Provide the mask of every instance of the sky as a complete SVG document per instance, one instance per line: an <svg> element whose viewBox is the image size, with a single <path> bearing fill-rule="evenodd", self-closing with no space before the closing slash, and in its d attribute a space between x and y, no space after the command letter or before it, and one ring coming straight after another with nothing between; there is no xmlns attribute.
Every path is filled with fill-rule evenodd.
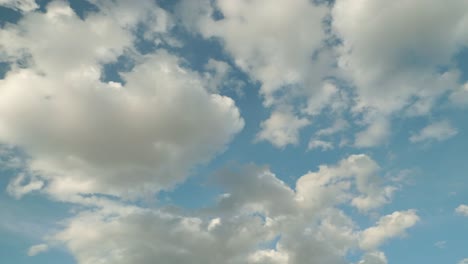
<svg viewBox="0 0 468 264"><path fill-rule="evenodd" d="M7 264L148 264L152 263L231 264L386 264L391 263L468 264L468 121L468 2L464 0L138 0L0 0L0 262Z"/></svg>

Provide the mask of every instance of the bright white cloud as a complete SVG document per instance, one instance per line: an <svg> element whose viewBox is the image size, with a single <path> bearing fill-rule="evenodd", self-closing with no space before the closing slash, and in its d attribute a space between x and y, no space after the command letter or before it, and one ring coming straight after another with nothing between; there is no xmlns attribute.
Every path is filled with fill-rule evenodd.
<svg viewBox="0 0 468 264"><path fill-rule="evenodd" d="M27 253L28 256L35 256L41 253L48 251L49 247L47 244L39 244L30 247Z"/></svg>
<svg viewBox="0 0 468 264"><path fill-rule="evenodd" d="M382 186L381 180L377 174L380 167L371 159L365 155L350 155L347 159L343 159L337 166L320 166L318 172L311 172L298 179L296 187L298 198L304 206L311 208L317 208L331 206L346 201L350 201L350 203L361 211L366 211L377 208L389 202L395 188L391 186ZM350 196L349 192L355 187L358 194L355 196Z"/></svg>
<svg viewBox="0 0 468 264"><path fill-rule="evenodd" d="M322 22L328 10L323 6L317 6L306 0L290 1L284 0L272 2L265 0L248 1L244 0L240 1L219 0L214 3L224 17L222 20L213 20L210 16L211 10L206 11L206 16L199 19L197 24L204 37L219 37L224 44L226 49L232 56L236 64L254 79L262 83L261 91L265 98L265 105L271 105L276 101L275 94L278 90L292 85L303 84L310 78L319 83L321 78L319 74L309 75L312 71L325 73L319 62L313 62L312 57L314 53L323 46L324 33L322 29ZM193 6L188 7L193 13Z"/></svg>
<svg viewBox="0 0 468 264"><path fill-rule="evenodd" d="M105 83L100 80L102 63L111 62L133 45L131 32L117 24L107 15L91 14L84 21L79 19L64 2L52 2L45 13L28 13L18 25L5 28L0 31L1 36L11 36L1 50L12 60L21 59L26 53L31 61L28 68L14 67L0 83L0 142L20 146L31 157L26 173L32 177L38 176L47 182L46 191L61 199L76 193L102 193L124 195L140 195L146 191L155 192L184 179L194 165L205 162L222 150L235 134L243 128L243 121L233 101L228 97L208 93L203 78L197 73L181 67L179 58L162 51L138 58L136 67L132 71L120 74L126 83ZM21 195L27 191L39 189L42 183L34 181L25 186L17 185L25 180L20 178L13 181L11 192Z"/></svg>
<svg viewBox="0 0 468 264"><path fill-rule="evenodd" d="M468 216L468 205L467 205L462 204L456 208L455 211L456 213L461 215Z"/></svg>
<svg viewBox="0 0 468 264"><path fill-rule="evenodd" d="M347 253L358 248L361 236L366 241L376 236L378 241L374 238L372 250L364 255L362 263L386 263L384 253L374 252L375 248L386 240L399 235L415 223L406 222L406 217L417 217L414 211L397 212L381 218L375 226L363 231L358 228L351 218L337 207L341 205L349 205L353 197L359 197L361 193L346 189L341 189L340 199L330 194L343 187L341 182L348 178L349 171L357 175L354 180L356 185L364 185L371 180L370 174L377 165L365 155L356 155L343 160L337 165L322 167L319 171L302 176L297 182L296 191L290 188L266 168L250 165L240 169L226 167L211 179L222 188L225 192L214 206L181 214L178 210L151 209L128 205L123 205L100 198L89 198L93 209L85 210L65 222L65 228L50 239L55 243L64 243L76 258L80 264L97 263L113 263L117 264L138 263L153 263L155 258L165 263L279 263L283 264L322 263L338 264L343 262ZM261 248L262 244L268 243L276 239L279 241L271 248ZM321 186L323 192L318 192L310 186Z"/></svg>
<svg viewBox="0 0 468 264"><path fill-rule="evenodd" d="M466 30L468 23L466 11L468 7L467 1L461 0L452 0L443 2L418 0L410 1L401 0L388 2L384 0L373 1L367 0L354 1L350 0L337 0L332 11L334 30L344 42L340 52L339 65L349 76L355 84L358 92L358 108L362 109L370 107L385 113L396 111L407 105L428 102L448 89L457 87L457 73L455 68L445 73L436 73L436 66L450 64L450 59L462 46L467 41ZM421 110L420 115L430 110L430 106ZM416 101L412 102L410 97L415 97Z"/></svg>
<svg viewBox="0 0 468 264"><path fill-rule="evenodd" d="M310 124L310 121L305 118L298 118L293 114L288 111L274 111L268 119L262 122L260 126L261 130L257 135L257 140L260 141L264 140L268 141L278 148L282 148L290 144L295 145L299 144L299 133L302 128Z"/></svg>
<svg viewBox="0 0 468 264"><path fill-rule="evenodd" d="M423 128L417 133L412 135L409 139L410 141L415 143L420 142L431 140L442 141L446 140L458 134L458 132L449 121L441 121L430 124Z"/></svg>
<svg viewBox="0 0 468 264"><path fill-rule="evenodd" d="M388 239L394 237L396 237L404 235L406 230L414 225L419 221L419 217L414 210L409 210L407 211L395 212L389 215L382 217L378 222L376 226L366 229L362 234L360 244L361 248L370 250L378 247Z"/></svg>

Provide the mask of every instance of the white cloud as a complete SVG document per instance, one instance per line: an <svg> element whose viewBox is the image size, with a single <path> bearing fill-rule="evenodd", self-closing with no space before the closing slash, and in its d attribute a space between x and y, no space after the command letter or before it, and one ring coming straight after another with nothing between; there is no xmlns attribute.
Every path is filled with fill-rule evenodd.
<svg viewBox="0 0 468 264"><path fill-rule="evenodd" d="M27 253L28 256L35 256L41 253L48 251L49 247L47 244L39 244L30 247Z"/></svg>
<svg viewBox="0 0 468 264"><path fill-rule="evenodd" d="M311 172L298 179L296 187L297 193L297 198L301 201L304 206L311 208L318 208L330 206L346 201L350 201L353 206L364 212L377 208L389 202L395 188L391 186L383 186L380 179L377 174L380 167L371 159L365 155L352 155L347 158L340 161L338 165L334 166L320 166L318 172ZM350 196L350 192L354 187L358 193L354 196Z"/></svg>
<svg viewBox="0 0 468 264"><path fill-rule="evenodd" d="M0 83L0 142L19 146L31 157L25 175L34 178L38 176L48 182L45 191L60 199L68 199L69 195L79 193L103 193L128 196L141 195L146 191L155 192L185 179L193 166L207 161L222 150L234 135L242 129L244 123L233 101L227 97L207 92L206 85L202 76L188 69L182 68L180 59L163 51L137 58L135 69L121 75L126 84L105 83L100 80L102 63L112 62L126 50L132 48L132 34L127 28L119 26L109 15L91 14L81 21L64 2L53 2L47 6L47 13L29 13L16 25L1 29L0 35L12 37L0 49L12 61L22 58L26 52L31 61L27 68L14 67ZM18 177L11 186L19 188L17 194L22 195L26 191L40 188L38 184L22 186L15 183L24 181Z"/></svg>
<svg viewBox="0 0 468 264"><path fill-rule="evenodd" d="M435 97L439 96L449 89L457 87L457 70L451 67L447 73L437 73L436 67L440 65L449 65L452 57L468 39L464 32L468 25L467 15L465 11L468 7L465 0L452 0L444 2L419 0L409 1L401 0L389 2L384 0L373 1L367 0L352 1L348 0L337 0L332 11L334 31L343 39L343 46L340 52L339 65L349 76L356 86L358 95L358 108L364 109L369 107L377 109L384 113L393 113L412 103L410 98L416 98L415 103L430 102ZM432 106L428 106L420 114L427 113Z"/></svg>
<svg viewBox="0 0 468 264"><path fill-rule="evenodd" d="M365 130L360 132L356 134L355 143L355 147L373 147L381 144L386 141L389 136L391 131L390 126L390 121L385 118L381 117L373 120L370 124Z"/></svg>
<svg viewBox="0 0 468 264"><path fill-rule="evenodd" d="M322 22L328 10L323 6L317 6L306 0L291 1L283 0L273 2L265 0L249 1L244 0L240 1L219 0L214 3L225 18L221 20L213 20L210 15L211 11L208 4L204 17L199 18L196 24L205 37L219 37L227 50L232 56L236 64L254 79L262 83L261 92L265 99L265 105L271 105L276 101L275 94L278 90L289 86L308 82L311 77L314 83L320 83L321 78L320 74L309 75L310 72L321 72L325 75L324 70L319 62L313 62L312 57L314 53L323 46L324 33L322 29ZM193 24L193 15L187 15L189 9L193 13L193 6L187 6L183 18L187 19L191 18Z"/></svg>
<svg viewBox="0 0 468 264"><path fill-rule="evenodd" d="M354 180L356 185L366 185L376 164L364 155L356 155L343 160L337 165L322 167L317 172L304 175L297 182L296 190L289 187L266 168L249 165L239 170L237 166L220 171L212 180L226 192L214 206L184 213L176 209L153 209L121 204L101 198L88 198L90 209L85 209L64 223L64 229L49 239L54 243L64 243L80 264L97 263L125 264L130 263L153 263L155 258L165 263L275 263L282 264L323 263L338 264L343 262L347 253L358 248L361 236L368 240L370 236L378 236L378 244L398 235L415 223L408 224L404 217L417 217L414 211L396 212L380 219L376 226L363 231L338 206L349 205L353 197L359 197L361 193L346 189L341 190L340 198L330 194L344 186L340 183L347 179L350 172L358 175ZM377 260L386 260L383 254L374 250L378 245L374 243L371 252L364 252L363 263L375 264ZM265 248L261 246L277 240L275 245ZM320 192L310 186L320 186L324 191Z"/></svg>
<svg viewBox="0 0 468 264"><path fill-rule="evenodd" d="M0 6L4 6L10 8L18 10L25 12L29 12L34 10L38 8L38 6L34 0L0 0Z"/></svg>
<svg viewBox="0 0 468 264"><path fill-rule="evenodd" d="M316 149L321 149L322 151L331 150L334 148L333 143L327 141L312 139L309 141L308 148L309 150Z"/></svg>
<svg viewBox="0 0 468 264"><path fill-rule="evenodd" d="M415 225L419 221L419 217L414 210L409 210L407 211L395 212L389 215L382 217L378 222L376 226L367 229L363 231L361 238L360 244L361 248L369 250L377 248L389 238L401 236L405 234L406 229Z"/></svg>
<svg viewBox="0 0 468 264"><path fill-rule="evenodd" d="M357 263L359 264L388 264L387 259L384 253L379 251L373 251L375 252L370 252L365 254L362 260Z"/></svg>
<svg viewBox="0 0 468 264"><path fill-rule="evenodd" d="M370 127L357 135L355 145L359 147L370 147L385 143L391 132L390 120L394 117L428 115L436 105L436 100L446 93L460 89L459 78L460 71L451 61L454 55L461 49L468 39L465 33L468 26L467 12L468 4L463 0L452 0L443 2L419 0L410 1L402 0L393 1L379 0L336 0L332 10L332 29L343 42L338 48L338 65L347 81L355 87L355 104L352 111L364 115L364 124ZM440 65L448 66L445 72L437 70ZM373 117L368 119L367 114Z"/></svg>
<svg viewBox="0 0 468 264"><path fill-rule="evenodd" d="M467 205L462 204L458 206L455 210L456 213L461 215L468 216L468 205Z"/></svg>
<svg viewBox="0 0 468 264"><path fill-rule="evenodd" d="M17 199L18 199L27 194L31 192L40 190L44 185L44 181L41 181L43 180L36 178L38 177L29 178L23 174L20 174L17 176L12 180L10 182L7 187L6 191L11 195Z"/></svg>
<svg viewBox="0 0 468 264"><path fill-rule="evenodd" d="M310 124L310 121L305 118L298 118L293 114L288 111L274 111L269 118L261 123L261 131L257 135L257 140L260 141L265 140L271 142L275 147L282 148L290 144L295 145L299 144L299 133L302 128Z"/></svg>
<svg viewBox="0 0 468 264"><path fill-rule="evenodd" d="M448 139L454 136L458 133L457 129L453 127L449 121L441 121L430 124L421 129L418 133L414 134L410 137L410 141L414 143L426 141L430 140L443 141Z"/></svg>
<svg viewBox="0 0 468 264"><path fill-rule="evenodd" d="M459 261L458 264L468 264L468 258L466 258L464 259Z"/></svg>

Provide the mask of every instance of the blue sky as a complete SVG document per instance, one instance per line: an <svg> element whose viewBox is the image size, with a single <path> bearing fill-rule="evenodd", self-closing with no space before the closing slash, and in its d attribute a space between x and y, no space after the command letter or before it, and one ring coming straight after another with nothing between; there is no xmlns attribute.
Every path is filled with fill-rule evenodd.
<svg viewBox="0 0 468 264"><path fill-rule="evenodd" d="M436 1L432 0L337 0L333 1L285 0L180 0L176 1L74 0L0 0L0 252L2 263L78 263L233 263L306 264L467 263L468 205L467 157L468 57L468 3L463 0Z"/></svg>

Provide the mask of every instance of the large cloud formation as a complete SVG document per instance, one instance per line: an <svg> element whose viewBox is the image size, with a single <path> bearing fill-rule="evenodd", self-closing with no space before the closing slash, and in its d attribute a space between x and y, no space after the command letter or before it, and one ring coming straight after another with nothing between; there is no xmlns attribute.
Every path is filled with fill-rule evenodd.
<svg viewBox="0 0 468 264"><path fill-rule="evenodd" d="M362 254L361 264L387 263L387 258L380 248L387 240L401 236L420 220L415 210L387 212L382 208L391 201L397 188L380 176L380 166L370 157L363 154L347 156L335 164L324 165L302 176L290 187L267 168L251 165L226 168L213 176L212 183L224 192L212 205L188 212L178 207L151 207L140 201L185 180L196 166L207 162L225 149L234 136L243 129L244 122L233 100L220 93L216 86L222 78L187 67L183 59L167 50L158 49L145 53L138 49L138 41L179 44L170 34L179 18L189 29L197 30L204 38L219 38L237 67L262 85L260 91L265 105L273 110L269 118L261 124L257 139L269 141L280 148L299 143L300 130L312 123L311 119L327 108L332 117L339 117L352 107L360 115L372 106L365 91L382 82L381 75L372 76L368 83L351 70L374 68L360 63L363 50L373 52L355 39L362 35L348 21L365 14L366 9L350 10L345 8L349 1L337 0L335 5L316 4L309 0L286 1L240 1L218 0L213 7L210 1L182 1L175 7L176 19L152 1L91 0L97 9L80 16L64 1L51 1L42 12L30 1L4 1L0 4L23 12L18 24L8 24L0 29L0 60L11 66L0 82L0 161L20 173L10 181L6 191L17 198L35 191L75 206L73 215L62 223L62 229L49 235L42 244L31 247L30 256L63 244L81 264L105 264L154 263L155 259L163 263L253 263L262 264L346 263L349 252ZM372 146L382 140L382 131L388 131L391 122L385 117L377 121L371 114L366 115L371 137L364 133L355 145ZM105 67L123 58L135 64L112 81L106 80ZM317 136L330 136L351 126L345 119L338 119L334 126L317 131ZM352 99L336 80L342 78L356 85L357 98ZM228 63L211 60L206 67L221 75L229 70ZM339 50L326 45L332 31L345 39ZM365 226L355 220L353 216L380 216L376 223ZM440 78L451 84L456 73L450 72ZM389 114L406 104L377 110ZM436 61L443 61L449 55L443 54Z"/></svg>
<svg viewBox="0 0 468 264"><path fill-rule="evenodd" d="M466 31L468 27L467 4L465 0L435 1L413 0L384 1L356 0L319 1L300 0L296 1L231 1L227 0L209 1L182 1L180 15L185 22L205 36L217 38L239 68L245 71L254 80L260 83L265 106L282 109L286 106L293 108L296 120L313 119L327 108L326 117L342 117L342 110L350 110L352 124L363 130L356 134L352 145L359 147L373 147L383 144L389 138L392 119L428 115L437 105L438 100L449 94L455 103L463 105L467 102L466 85L460 82L460 70L452 59L468 42ZM289 141L275 135L286 134L283 127L262 126L258 137L280 148L299 141L299 133L289 134ZM330 83L336 87L330 90Z"/></svg>
<svg viewBox="0 0 468 264"><path fill-rule="evenodd" d="M0 53L11 62L25 61L26 65L14 65L0 83L0 142L20 146L30 157L27 173L46 182L46 191L64 199L69 193L102 193L118 195L134 195L143 191L156 191L182 181L194 165L207 161L224 148L233 136L243 128L243 121L234 103L230 98L216 94L210 94L205 88L204 80L198 73L182 68L180 59L164 51L137 58L137 64L131 71L121 74L125 84L101 81L102 64L112 62L132 47L133 37L130 31L118 25L109 16L91 14L82 21L64 2L53 2L48 5L46 13L30 13L16 25L11 25L0 31L0 36L7 41L2 43Z"/></svg>
<svg viewBox="0 0 468 264"><path fill-rule="evenodd" d="M382 207L384 200L373 197L380 204L355 203L356 199L385 194L390 185L378 183L378 165L366 155L352 155L335 165L322 165L318 171L305 174L297 180L295 190L289 187L267 168L252 165L226 168L214 176L213 182L225 191L214 206L187 213L168 208L153 209L121 204L98 197L88 198L91 208L68 220L65 229L49 239L49 243L64 243L75 256L80 264L103 263L125 264L130 263L153 263L155 258L164 263L267 263L289 264L320 263L345 263L346 254L352 250L366 252L361 263L386 263L385 254L379 251L379 246L390 239L404 234L406 230L418 222L419 218L414 210L398 211L381 217L374 226L362 229L340 208L350 206L368 210Z"/></svg>

